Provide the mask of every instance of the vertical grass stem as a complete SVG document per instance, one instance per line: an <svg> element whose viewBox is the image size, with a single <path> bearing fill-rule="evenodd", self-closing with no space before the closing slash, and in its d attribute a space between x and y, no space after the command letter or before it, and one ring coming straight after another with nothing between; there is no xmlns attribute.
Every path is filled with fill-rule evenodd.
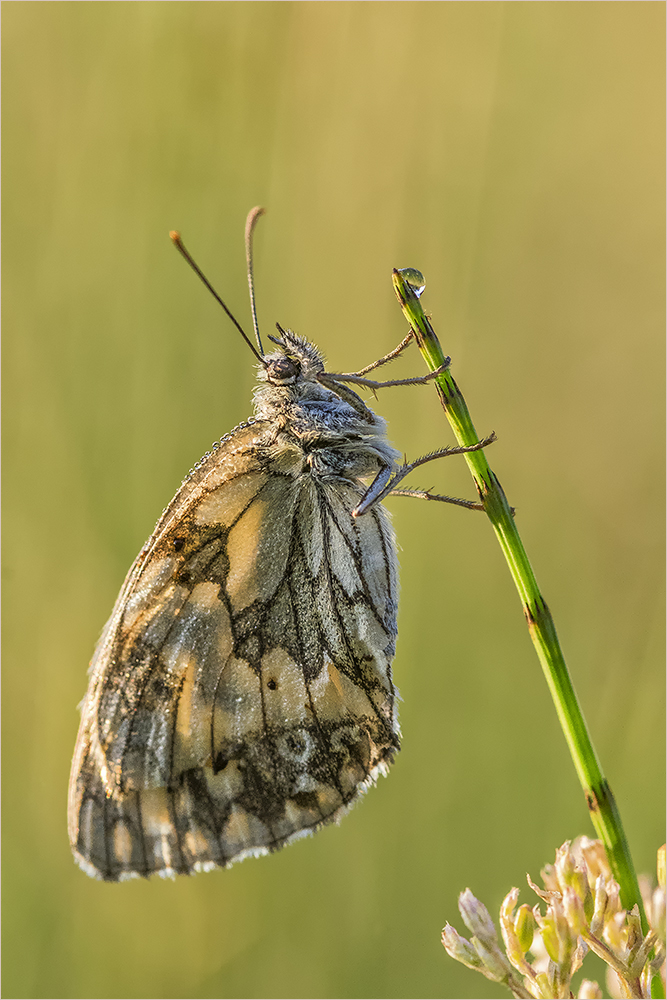
<svg viewBox="0 0 667 1000"><path fill-rule="evenodd" d="M614 876L619 883L623 908L630 910L637 903L645 935L648 929L636 875L617 806L596 754L561 650L552 615L540 591L502 487L488 464L484 451L476 451L464 455L478 492L498 539L521 599L530 634L545 675L596 833L604 844ZM393 270L393 281L396 294L428 367L432 372L444 364L444 355L437 337L412 286L399 270ZM467 446L477 443L479 438L462 395L449 369L434 379L443 408L459 444Z"/></svg>

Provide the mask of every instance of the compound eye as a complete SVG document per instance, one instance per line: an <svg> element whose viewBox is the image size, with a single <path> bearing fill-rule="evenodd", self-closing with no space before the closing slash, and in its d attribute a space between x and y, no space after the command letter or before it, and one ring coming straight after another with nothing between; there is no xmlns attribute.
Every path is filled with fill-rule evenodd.
<svg viewBox="0 0 667 1000"><path fill-rule="evenodd" d="M299 374L301 369L299 361L293 358L287 357L270 361L268 367L268 378L271 383L278 384L289 384L294 382Z"/></svg>

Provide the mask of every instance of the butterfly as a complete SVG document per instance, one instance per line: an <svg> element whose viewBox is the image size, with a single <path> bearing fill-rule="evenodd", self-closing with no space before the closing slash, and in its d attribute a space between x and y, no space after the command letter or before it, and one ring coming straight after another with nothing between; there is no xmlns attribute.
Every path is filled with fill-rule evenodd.
<svg viewBox="0 0 667 1000"><path fill-rule="evenodd" d="M399 453L388 443L385 424L349 386L419 383L430 377L375 384L363 376L402 351L409 341L360 373L328 374L316 346L279 325L273 353L263 353L256 320L252 271L252 231L261 209L248 215L246 242L252 311L259 351L241 330L259 362L253 416L223 437L191 470L132 565L92 659L73 762L69 790L69 837L76 861L88 875L110 881L204 871L270 852L341 817L390 765L401 743L392 668L397 632L398 579L395 537L381 500L394 489L415 464L398 465ZM171 234L178 248L241 329L187 252L178 234ZM464 449L443 449L423 460Z"/></svg>

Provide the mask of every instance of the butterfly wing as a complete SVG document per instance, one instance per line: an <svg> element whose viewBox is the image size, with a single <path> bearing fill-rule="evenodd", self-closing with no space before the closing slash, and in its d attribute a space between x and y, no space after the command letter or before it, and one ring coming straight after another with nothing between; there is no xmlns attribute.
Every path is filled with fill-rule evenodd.
<svg viewBox="0 0 667 1000"><path fill-rule="evenodd" d="M385 513L379 506L360 518L351 517L364 488L341 479L313 476L301 448L284 444L269 423L254 422L237 429L198 465L169 506L129 574L93 659L70 781L69 823L71 843L79 864L91 875L109 880L154 874L168 875L226 866L248 855L264 854L341 816L393 758L399 736L391 671L396 629L397 581L393 536Z"/></svg>

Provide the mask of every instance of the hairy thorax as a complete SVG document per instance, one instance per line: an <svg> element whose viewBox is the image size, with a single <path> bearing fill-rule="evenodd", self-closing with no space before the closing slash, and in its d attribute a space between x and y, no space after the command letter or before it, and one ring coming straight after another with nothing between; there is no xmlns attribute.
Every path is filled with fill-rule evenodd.
<svg viewBox="0 0 667 1000"><path fill-rule="evenodd" d="M277 459L283 448L289 452L295 449L301 452L303 460L302 469L316 476L336 476L352 481L374 475L383 467L394 465L400 454L387 441L385 420L361 406L361 413L335 393L308 378L289 385L279 386L273 384L259 385L254 397L255 419L269 422L275 432L275 443L272 448L273 457Z"/></svg>

